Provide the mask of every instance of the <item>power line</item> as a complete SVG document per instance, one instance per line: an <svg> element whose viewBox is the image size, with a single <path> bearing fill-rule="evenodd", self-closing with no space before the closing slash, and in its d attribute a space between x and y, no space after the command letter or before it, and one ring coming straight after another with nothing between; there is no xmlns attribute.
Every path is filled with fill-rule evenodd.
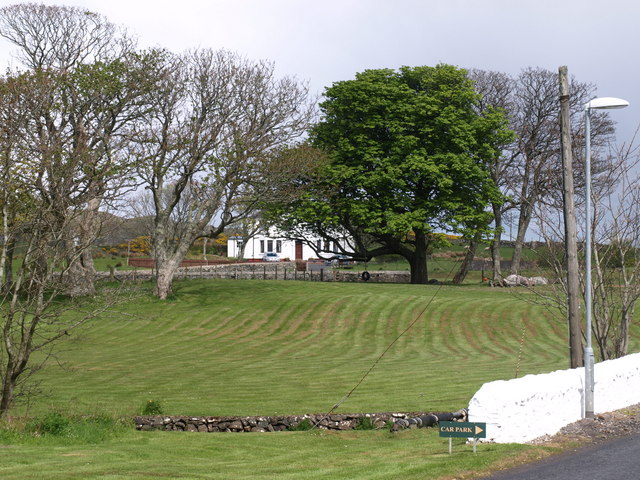
<svg viewBox="0 0 640 480"><path fill-rule="evenodd" d="M323 420L332 413L346 401L360 386L377 365L400 338L404 336L422 317L433 301L439 293L444 283L440 282L437 289L425 306L420 312L406 328L391 342L373 363L351 390L337 403L331 408L327 415L318 421L314 427L318 425ZM449 278L456 265L454 263L446 278Z"/></svg>

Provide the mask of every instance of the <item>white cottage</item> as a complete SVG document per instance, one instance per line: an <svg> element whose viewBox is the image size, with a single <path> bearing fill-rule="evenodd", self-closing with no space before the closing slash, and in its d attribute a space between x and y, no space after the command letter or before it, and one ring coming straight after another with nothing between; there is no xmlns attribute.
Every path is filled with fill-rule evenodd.
<svg viewBox="0 0 640 480"><path fill-rule="evenodd" d="M347 246L346 239L340 241L340 245L319 238L301 239L291 239L279 236L273 229L267 234L257 234L247 239L237 236L233 236L229 237L227 245L227 257L238 258L244 242L244 259L263 259L264 255L268 253L276 253L281 260L306 260L320 258L328 259L334 255L342 253L339 247L341 246L347 251L351 251ZM313 249L309 243L315 247Z"/></svg>

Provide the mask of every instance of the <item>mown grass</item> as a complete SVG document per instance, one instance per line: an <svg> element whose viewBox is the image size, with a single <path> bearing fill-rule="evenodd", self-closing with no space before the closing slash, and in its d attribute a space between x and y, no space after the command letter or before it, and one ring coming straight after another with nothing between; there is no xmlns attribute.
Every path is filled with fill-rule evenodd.
<svg viewBox="0 0 640 480"><path fill-rule="evenodd" d="M405 431L397 434L379 431L331 433L316 430L309 432L284 432L275 434L204 434L165 432L131 432L97 445L60 443L39 439L0 448L0 473L3 479L27 480L46 479L50 480L85 479L153 479L160 478L183 479L340 479L434 479L453 474L458 478L485 472L507 455L511 458L534 458L547 455L551 450L515 445L480 445L475 456L470 446L458 439L454 440L453 455L448 455L448 440L439 438L435 429Z"/></svg>
<svg viewBox="0 0 640 480"><path fill-rule="evenodd" d="M0 435L0 478L30 479L105 478L328 478L345 479L405 478L410 479L465 478L527 456L546 455L548 448L512 445L480 445L477 456L459 440L452 456L447 455L448 443L433 429L410 430L394 434L382 431L333 433L315 431L268 434L198 434L136 431L118 424L88 422L82 418L132 418L149 399L160 403L166 415L269 415L325 412L343 400L335 412L415 411L451 411L467 406L470 398L484 382L565 368L568 364L566 323L541 307L523 300L524 290L494 289L469 284L463 287L422 285L356 284L268 281L193 280L176 283L175 294L165 303L145 294L82 329L59 349L56 363L51 362L34 377L45 393L14 409L13 415L43 418L54 412L71 419L70 431L81 431L89 424L96 431L95 442L80 434L42 435L4 429ZM344 398L392 342L398 339L350 397ZM633 331L632 351L638 351L638 328Z"/></svg>
<svg viewBox="0 0 640 480"><path fill-rule="evenodd" d="M175 295L164 303L148 295L125 305L79 332L58 355L62 368L52 362L37 377L48 396L29 404L29 413L36 414L68 404L83 413L105 412L118 415L130 414L149 398L161 401L167 413L193 415L256 415L295 414L327 411L347 393L385 350L417 317L414 327L397 341L356 392L341 407L341 411L436 410L456 410L466 406L472 394L486 381L566 367L566 328L563 321L507 290L468 286L464 287L372 284L351 284L215 280L177 283Z"/></svg>

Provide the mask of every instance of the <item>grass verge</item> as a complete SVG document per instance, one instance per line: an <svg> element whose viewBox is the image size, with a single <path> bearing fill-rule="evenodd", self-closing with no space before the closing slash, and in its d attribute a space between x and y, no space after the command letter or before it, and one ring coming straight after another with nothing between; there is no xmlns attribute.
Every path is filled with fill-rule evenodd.
<svg viewBox="0 0 640 480"><path fill-rule="evenodd" d="M19 438L8 444L0 440L0 474L3 479L30 480L46 478L50 480L85 479L146 479L165 478L188 479L381 479L396 478L409 479L468 478L492 470L497 463L505 466L514 462L543 457L552 453L552 449L517 445L479 445L476 454L462 440L454 439L453 454L448 455L448 441L439 437L434 429L407 430L396 434L384 431L357 431L337 433L320 431L253 434L209 434L162 432L119 432L97 443L86 443L79 439L60 437Z"/></svg>

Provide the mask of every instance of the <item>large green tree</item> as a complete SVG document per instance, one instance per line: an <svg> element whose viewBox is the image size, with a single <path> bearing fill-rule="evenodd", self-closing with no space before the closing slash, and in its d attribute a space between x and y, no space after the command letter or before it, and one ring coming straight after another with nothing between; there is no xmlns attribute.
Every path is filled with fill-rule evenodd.
<svg viewBox="0 0 640 480"><path fill-rule="evenodd" d="M351 80L337 82L327 89L321 108L324 118L313 129L312 136L315 146L326 151L332 160L321 178L312 184L305 199L290 207L282 222L287 227L297 226L325 237L345 235L351 238L357 256L366 258L387 253L400 254L410 262L412 283L427 283L427 256L437 232L466 232L486 228L489 204L501 197L486 167L500 155L499 147L511 135L503 112L492 108L481 110L478 96L465 70L449 65L440 65L364 71Z"/></svg>

